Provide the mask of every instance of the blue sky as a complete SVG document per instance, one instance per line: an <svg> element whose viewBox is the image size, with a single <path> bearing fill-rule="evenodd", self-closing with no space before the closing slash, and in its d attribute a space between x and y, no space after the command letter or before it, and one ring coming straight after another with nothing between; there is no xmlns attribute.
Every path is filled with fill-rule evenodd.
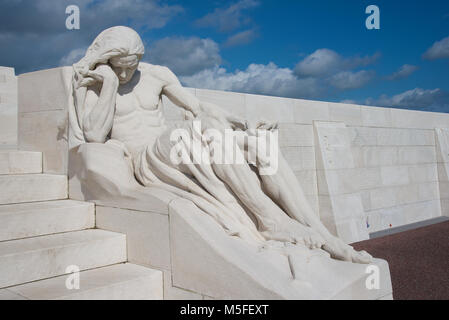
<svg viewBox="0 0 449 320"><path fill-rule="evenodd" d="M0 0L0 65L15 67L18 73L70 64L78 60L93 39L102 29L115 25L129 25L140 33L146 45L145 61L169 66L180 78L183 83L188 86L299 98L334 101L445 112L449 112L449 0L408 1L320 0L311 1L297 0L174 1L138 0ZM80 7L81 29L69 31L65 27L65 6L75 4ZM367 30L365 8L372 3L380 8L380 30Z"/></svg>

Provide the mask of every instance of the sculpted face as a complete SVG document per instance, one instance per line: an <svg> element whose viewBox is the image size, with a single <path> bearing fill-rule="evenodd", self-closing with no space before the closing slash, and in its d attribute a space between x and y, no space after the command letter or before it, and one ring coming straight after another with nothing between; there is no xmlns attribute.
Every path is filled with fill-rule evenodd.
<svg viewBox="0 0 449 320"><path fill-rule="evenodd" d="M117 57L110 58L109 62L113 70L116 74L119 80L120 84L125 84L131 80L137 68L139 63L139 59L137 55L131 55L127 56Z"/></svg>

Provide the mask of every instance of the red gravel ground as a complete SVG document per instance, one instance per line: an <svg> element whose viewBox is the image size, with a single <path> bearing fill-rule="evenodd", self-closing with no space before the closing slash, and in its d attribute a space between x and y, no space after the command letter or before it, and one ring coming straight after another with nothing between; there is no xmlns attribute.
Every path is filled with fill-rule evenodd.
<svg viewBox="0 0 449 320"><path fill-rule="evenodd" d="M387 260L389 264L392 281L394 299L399 300L449 300L449 221L383 237L352 244L353 247L358 250L365 250L375 257Z"/></svg>

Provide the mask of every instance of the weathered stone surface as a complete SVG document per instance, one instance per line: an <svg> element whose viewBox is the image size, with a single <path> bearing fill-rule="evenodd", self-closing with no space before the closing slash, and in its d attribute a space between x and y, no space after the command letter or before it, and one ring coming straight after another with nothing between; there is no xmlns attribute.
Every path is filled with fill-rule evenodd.
<svg viewBox="0 0 449 320"><path fill-rule="evenodd" d="M65 274L67 267L74 265L78 266L82 270L90 269L122 262L126 262L126 239L125 235L99 230L86 230L80 231L2 242L0 244L0 288L21 284L32 281L48 278Z"/></svg>
<svg viewBox="0 0 449 320"><path fill-rule="evenodd" d="M23 175L0 175L0 196L0 204L10 204L27 202L42 201L67 199L68 194L67 181L67 177L62 175L34 174L25 174Z"/></svg>
<svg viewBox="0 0 449 320"><path fill-rule="evenodd" d="M5 174L23 174L42 173L42 153L40 152L19 151L15 150L6 150L4 151L0 150L0 175Z"/></svg>
<svg viewBox="0 0 449 320"><path fill-rule="evenodd" d="M163 214L99 206L96 206L96 226L100 229L123 233L127 235L128 260L133 263L151 266L159 269L170 270L169 225L168 216Z"/></svg>
<svg viewBox="0 0 449 320"><path fill-rule="evenodd" d="M71 200L58 200L33 203L5 205L0 205L0 241L32 237L43 235L93 228L95 225L95 210L94 205L90 203Z"/></svg>
<svg viewBox="0 0 449 320"><path fill-rule="evenodd" d="M66 286L66 282L69 275L65 275L53 278L16 286L8 288L9 292L19 294L20 296L30 300L161 300L163 297L163 285L162 272L160 271L132 264L127 263L113 265L92 270L82 271L80 274L80 287L76 290L68 290Z"/></svg>

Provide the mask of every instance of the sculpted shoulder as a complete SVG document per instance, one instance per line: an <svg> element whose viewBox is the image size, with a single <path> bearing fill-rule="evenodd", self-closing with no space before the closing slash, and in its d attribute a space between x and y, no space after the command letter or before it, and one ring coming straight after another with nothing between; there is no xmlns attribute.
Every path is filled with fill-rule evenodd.
<svg viewBox="0 0 449 320"><path fill-rule="evenodd" d="M166 84L175 83L179 83L179 81L176 76L168 67L157 65L153 65L148 63L140 62L139 65L138 69L142 74L143 76L148 75L149 75L158 79L162 81Z"/></svg>

